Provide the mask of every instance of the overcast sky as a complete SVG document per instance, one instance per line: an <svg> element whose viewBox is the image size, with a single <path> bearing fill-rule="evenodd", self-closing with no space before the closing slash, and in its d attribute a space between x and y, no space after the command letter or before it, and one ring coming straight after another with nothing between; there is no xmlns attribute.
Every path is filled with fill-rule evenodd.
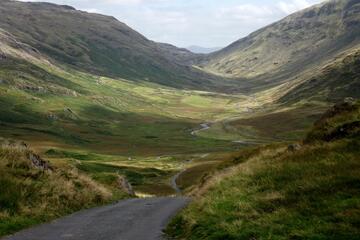
<svg viewBox="0 0 360 240"><path fill-rule="evenodd" d="M237 40L262 27L280 19L291 13L318 3L324 0L48 0L49 2L70 5L82 10L110 15L114 16L118 19L149 38L156 41L170 43L180 47L187 47L191 45L196 45L206 47L223 47Z"/></svg>

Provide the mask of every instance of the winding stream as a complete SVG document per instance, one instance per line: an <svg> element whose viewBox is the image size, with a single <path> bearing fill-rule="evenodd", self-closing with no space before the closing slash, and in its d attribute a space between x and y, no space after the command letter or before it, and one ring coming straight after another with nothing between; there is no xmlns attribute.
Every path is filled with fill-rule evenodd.
<svg viewBox="0 0 360 240"><path fill-rule="evenodd" d="M194 129L191 133L192 136L196 136L197 134L198 133L202 131L204 131L210 129L211 125L210 127L210 123L204 123L200 124L200 126L202 128L195 130Z"/></svg>

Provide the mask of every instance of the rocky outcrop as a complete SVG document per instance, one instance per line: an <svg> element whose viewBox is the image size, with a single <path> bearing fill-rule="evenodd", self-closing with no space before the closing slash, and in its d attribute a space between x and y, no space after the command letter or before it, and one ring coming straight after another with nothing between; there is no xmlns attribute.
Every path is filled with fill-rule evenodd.
<svg viewBox="0 0 360 240"><path fill-rule="evenodd" d="M26 86L21 86L21 89L28 91L42 93L46 92L46 88L45 90L44 87L39 86L35 86L25 85Z"/></svg>
<svg viewBox="0 0 360 240"><path fill-rule="evenodd" d="M33 167L39 169L43 171L48 171L52 172L53 170L53 169L50 165L48 161L43 160L40 156L34 153L29 151L27 154L27 158L31 161Z"/></svg>
<svg viewBox="0 0 360 240"><path fill-rule="evenodd" d="M42 171L46 171L51 172L54 170L53 168L48 161L46 161L39 156L39 155L34 153L29 147L27 143L23 141L11 140L7 139L2 141L2 147L5 148L15 149L19 151L23 152L26 157L26 159L30 161L30 165L34 168Z"/></svg>

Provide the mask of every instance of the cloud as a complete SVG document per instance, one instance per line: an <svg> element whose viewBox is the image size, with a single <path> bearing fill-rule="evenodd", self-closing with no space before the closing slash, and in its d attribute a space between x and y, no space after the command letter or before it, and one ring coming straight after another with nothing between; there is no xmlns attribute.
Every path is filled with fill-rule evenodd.
<svg viewBox="0 0 360 240"><path fill-rule="evenodd" d="M280 10L286 14L290 14L305 8L309 7L314 4L314 0L313 2L310 2L306 0L294 0L290 1L281 1L276 4L276 5ZM318 1L315 3L319 2L321 1Z"/></svg>
<svg viewBox="0 0 360 240"><path fill-rule="evenodd" d="M260 6L252 4L243 4L241 5L234 6L232 7L220 8L216 16L218 19L222 19L226 18L229 19L246 21L266 19L274 15L273 11L270 7L266 6Z"/></svg>

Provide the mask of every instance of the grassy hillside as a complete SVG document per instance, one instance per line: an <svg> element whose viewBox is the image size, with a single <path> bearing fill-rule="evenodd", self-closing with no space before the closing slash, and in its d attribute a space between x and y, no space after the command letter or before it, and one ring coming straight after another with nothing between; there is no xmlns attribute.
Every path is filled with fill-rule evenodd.
<svg viewBox="0 0 360 240"><path fill-rule="evenodd" d="M49 172L34 168L28 161L29 149L0 148L0 181L10 188L1 188L0 207L0 235L80 209L104 203L124 196L118 190L119 174L127 179L138 196L171 195L175 193L172 183L173 177L180 172L177 182L180 188L189 191L196 188L195 184L204 183L203 175L233 163L223 159L234 158L236 163L247 161L224 175L234 176L212 186L208 195L195 202L175 223L187 226L179 236L207 237L215 239L244 237L247 231L237 232L242 223L255 236L268 236L269 228L256 227L265 222L274 227L274 234L278 234L276 209L280 206L279 212L290 210L289 222L299 217L301 226L307 227L314 223L302 216L301 208L286 205L303 190L297 184L320 189L319 180L308 182L301 179L315 174L312 169L324 168L317 177L323 179L342 165L357 170L356 156L357 137L344 136L336 132L336 140L326 144L321 136L331 136L332 122L318 134L311 135L301 150L294 153L287 152L279 145L244 152L234 155L240 149L253 144L299 140L330 102L346 96L358 96L358 49L343 49L357 43L357 3L353 1L334 1L291 16L285 20L251 35L258 39L249 49L256 46L257 65L249 62L246 66L252 80L237 81L214 76L192 67L199 56L167 44L152 42L112 17L78 11L71 7L44 3L28 3L4 0L0 2L0 136L9 139L23 140L36 152L50 160L55 170ZM352 193L353 188L338 190L349 181L356 184L356 175L347 181L344 169L324 184L334 183L340 200L328 203L348 207L341 198ZM315 54L322 52L309 66L301 64L308 59L302 56L309 51ZM356 123L344 126L346 133L357 129L357 114L346 117ZM278 51L279 65L267 60L275 54L266 55L269 48ZM340 212L340 219L352 231L352 220L348 220L347 213ZM263 70L279 73L275 79L268 74L265 84L261 76ZM238 77L242 70L234 63L234 72L224 74ZM250 53L245 48L241 50L241 63ZM319 206L325 206L325 197L314 194L320 201ZM340 131L344 118L339 118L335 128ZM243 207L234 206L233 202L243 198ZM242 168L249 169L258 175L242 173ZM267 194L274 195L274 202L266 202ZM330 30L323 34L316 31L317 27ZM341 27L337 27L339 14L343 15ZM312 196L304 192L305 205ZM310 228L304 235L319 233ZM270 215L263 220L261 213L268 211ZM211 228L218 230L218 236L212 236ZM281 62L293 57L292 64ZM307 162L308 155L314 157L315 161ZM320 211L319 219L329 213ZM264 54L266 63L259 61ZM307 36L302 33L313 28ZM285 36L285 40L279 40L278 35ZM208 189L204 185L199 194ZM285 233L292 231L290 224ZM224 217L219 226L219 216ZM208 129L201 129L205 122Z"/></svg>
<svg viewBox="0 0 360 240"><path fill-rule="evenodd" d="M109 78L81 72L64 65L50 63L44 55L32 49L29 45L20 42L8 32L2 31L0 35L1 46L0 91L0 104L2 111L0 118L0 136L4 137L24 140L40 153L45 154L52 159L60 159L74 163L80 171L90 175L94 179L106 182L114 173L119 172L127 177L137 192L148 194L172 194L173 190L170 185L170 178L181 169L183 162L192 154L231 150L235 147L233 143L221 140L202 138L191 135L192 130L198 128L201 123L237 114L238 110L234 107L237 101L247 99L242 95L229 95L207 92L179 90L147 82L135 82L119 78Z"/></svg>
<svg viewBox="0 0 360 240"><path fill-rule="evenodd" d="M360 235L359 229L360 197L359 193L360 171L360 124L360 103L348 102L337 106L329 111L319 120L302 145L289 148L279 145L270 146L239 153L233 161L236 165L217 174L194 192L194 202L173 221L168 230L170 234L180 239L335 239L358 239Z"/></svg>
<svg viewBox="0 0 360 240"><path fill-rule="evenodd" d="M339 97L355 94L358 79L356 74L357 52L338 58L336 62L323 70L314 72L312 68L302 77L263 91L254 90L254 95L236 94L236 88L226 88L223 81L219 86L234 94L214 92L220 88L212 88L208 91L180 90L155 83L151 80L131 75L117 74L107 67L115 67L119 64L129 70L142 74L141 66L157 64L157 57L164 59L174 58L168 64L183 68L197 57L183 49L178 49L170 45L151 42L113 18L77 11L70 7L43 3L24 3L13 1L1 1L0 6L0 27L5 29L0 30L0 104L2 111L0 118L0 136L24 140L36 150L50 158L60 158L65 161L78 162L75 166L95 179L105 180L115 172L120 172L127 176L138 192L148 194L173 194L170 184L171 175L182 169L189 158L205 154L214 154L232 151L251 144L296 140L302 137L311 124L326 108L330 99L326 96L314 99L320 88L331 87L331 93ZM105 51L93 51L89 46L94 43L116 49L128 48L129 52L120 54L127 59L128 65L118 62L119 56L113 58ZM309 73L317 73L319 85L309 92L306 83L313 87ZM194 172L202 171L214 165L208 163L208 159L202 159ZM151 62L138 65L137 59L127 54L138 54L141 59L151 58ZM103 59L91 56L99 54L115 61L102 67ZM177 82L165 77L170 84L181 84L183 89L188 87L186 80ZM205 131L196 131L202 123L208 123L211 127ZM191 83L203 82L201 78L191 76ZM180 77L179 72L171 70L171 66L162 66ZM30 21L29 27L24 27L24 21ZM73 41L72 37L79 37L82 41ZM159 75L165 76L160 70ZM61 20L66 16L66 21Z"/></svg>
<svg viewBox="0 0 360 240"><path fill-rule="evenodd" d="M338 56L323 67L317 73L309 74L299 83L292 89L279 99L279 102L288 104L292 103L308 101L312 101L335 102L347 97L351 97L360 98L360 73L358 69L360 68L360 48L355 48L349 50Z"/></svg>
<svg viewBox="0 0 360 240"><path fill-rule="evenodd" d="M266 84L270 78L272 82L286 79L306 69L317 65L323 61L332 57L340 51L342 51L359 43L360 20L359 15L360 4L356 1L346 0L331 0L304 10L293 14L280 21L259 30L221 50L206 57L200 65L205 71L225 76L240 78L254 79L260 79L262 84Z"/></svg>
<svg viewBox="0 0 360 240"><path fill-rule="evenodd" d="M225 80L219 81L214 77L192 68L184 64L197 56L184 49L179 49L170 45L156 43L147 39L123 23L112 17L80 11L68 6L63 6L47 3L30 3L5 0L0 2L0 28L9 32L16 37L18 41L29 45L51 59L79 70L109 77L120 77L135 81L144 81L160 83L163 85L181 88L205 89L210 87L223 86L231 86Z"/></svg>
<svg viewBox="0 0 360 240"><path fill-rule="evenodd" d="M23 228L59 217L73 212L82 209L104 204L116 200L124 198L129 196L119 186L114 187L102 185L83 174L79 173L71 164L59 161L48 163L43 160L30 149L19 143L5 141L0 148L0 182L1 186L0 203L0 236L14 232Z"/></svg>

